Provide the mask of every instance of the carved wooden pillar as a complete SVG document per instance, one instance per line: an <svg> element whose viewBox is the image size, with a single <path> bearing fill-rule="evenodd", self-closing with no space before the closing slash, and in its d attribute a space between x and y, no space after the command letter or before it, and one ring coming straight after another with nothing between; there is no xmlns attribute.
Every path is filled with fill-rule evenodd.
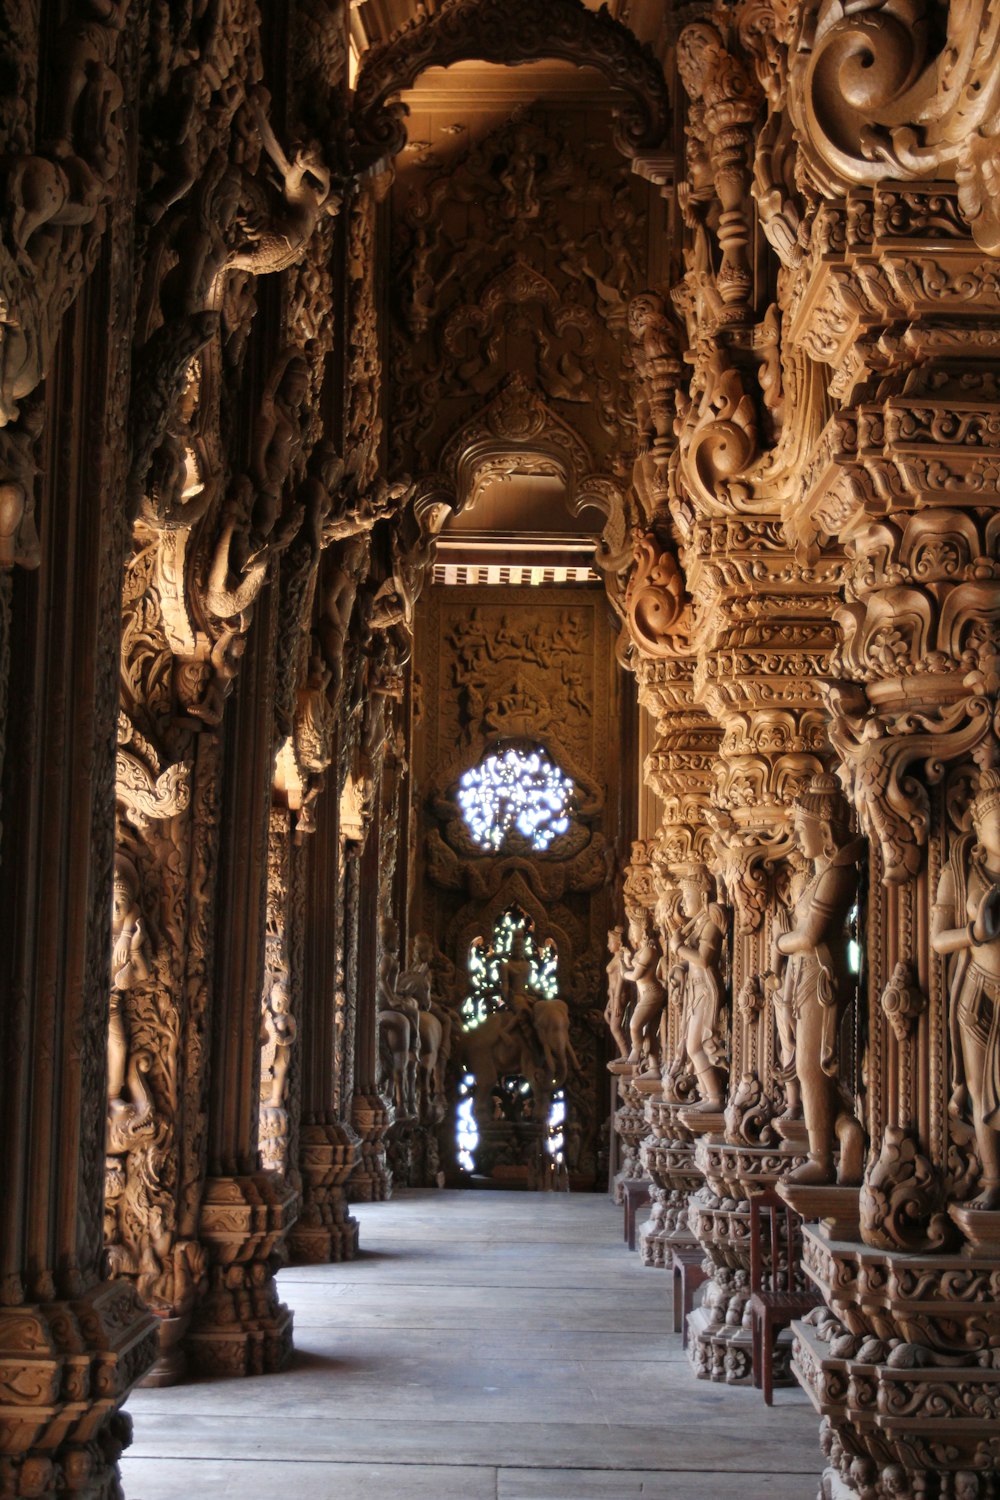
<svg viewBox="0 0 1000 1500"><path fill-rule="evenodd" d="M636 669L640 701L654 718L657 736L643 768L644 779L655 790L663 813L652 855L653 882L656 895L655 915L665 956L683 921L681 883L685 877L698 879L712 866L714 855L707 818L720 733L717 725L693 699L694 656L679 645L669 656L639 658ZM684 1103L691 1101L695 1079L683 1047L683 1004L670 984L669 965L667 979L671 1000L667 1010L662 1089L645 1100L647 1131L639 1156L654 1185L651 1191L652 1210L641 1240L644 1263L672 1269L674 1248L689 1249L696 1243L688 1225L688 1194L702 1181L693 1161L693 1136L679 1116ZM682 1055L680 1067L673 1060Z"/></svg>
<svg viewBox="0 0 1000 1500"><path fill-rule="evenodd" d="M352 925L347 973L348 993L353 995L355 1021L354 1084L351 1105L351 1121L362 1142L362 1157L349 1182L349 1197L355 1201L372 1201L390 1196L392 1179L386 1160L385 1135L392 1122L393 1112L376 1089L377 1024L376 985L378 958L379 875L382 803L379 796L362 852L349 861L348 913Z"/></svg>
<svg viewBox="0 0 1000 1500"><path fill-rule="evenodd" d="M281 1173L257 1170L261 1011L260 978L264 968L267 894L267 837L274 761L273 718L268 710L274 690L274 633L278 610L274 589L262 595L236 694L226 719L221 818L218 911L215 953L215 1001L212 1022L212 1084L209 1102L208 1174L200 1213L199 1238L210 1254L209 1289L197 1310L188 1343L196 1367L218 1373L243 1374L283 1368L291 1355L291 1313L278 1301L273 1275L274 1259L298 1210L298 1193Z"/></svg>
<svg viewBox="0 0 1000 1500"><path fill-rule="evenodd" d="M771 943L781 917L782 878L791 851L790 803L830 753L819 686L828 670L833 643L832 596L839 575L836 560L817 563L806 579L791 553L776 516L731 514L694 523L685 554L688 583L694 600L698 657L692 691L722 728L710 820L715 830L716 868L734 916L729 965L730 1042L728 1102L724 1110L682 1109L680 1119L699 1137L694 1158L705 1174L705 1185L693 1199L689 1222L715 1265L714 1287L693 1317L689 1350L698 1375L739 1383L750 1378L749 1329L744 1325L749 1273L749 1194L801 1160L802 1142L791 1130L783 1154L774 1121L782 1106L771 995L763 981L771 966Z"/></svg>
<svg viewBox="0 0 1000 1500"><path fill-rule="evenodd" d="M46 477L38 487L38 547L30 559L38 571L3 568L0 667L8 712L3 724L3 824L0 851L0 1127L4 1141L0 1170L0 1489L13 1496L117 1494L117 1461L131 1428L118 1409L157 1355L156 1323L130 1283L103 1279L102 1212L114 813L114 727L117 708L117 604L126 538L122 508L125 450L118 422L127 398L129 328L115 290L131 280L129 240L116 211L85 295L69 320L47 384L48 421L39 466ZM84 334L88 325L103 331L92 344ZM8 425L6 439L26 436Z"/></svg>
<svg viewBox="0 0 1000 1500"><path fill-rule="evenodd" d="M348 1212L344 1185L360 1160L360 1142L356 1130L341 1117L340 1070L344 1042L343 975L345 930L345 899L340 821L340 800L331 786L318 804L315 832L308 845L302 978L303 1001L300 1028L301 1111L299 1166L302 1183L302 1209L288 1239L295 1261L319 1263L352 1259L358 1248L358 1223Z"/></svg>
<svg viewBox="0 0 1000 1500"><path fill-rule="evenodd" d="M613 1201L618 1205L624 1202L624 1182L648 1178L648 1172L641 1158L641 1146L648 1132L645 1112L646 1096L636 1085L632 1068L618 1074L616 1091L617 1105L613 1112L611 1123L619 1142L618 1154L619 1166L611 1185ZM638 921L641 927L652 923L656 907L656 891L652 861L652 840L639 839L632 842L630 860L624 871L623 896L627 924Z"/></svg>
<svg viewBox="0 0 1000 1500"><path fill-rule="evenodd" d="M969 904L977 877L969 827L986 769L997 764L997 560L995 484L998 414L994 351L1000 330L995 261L986 260L962 223L955 186L912 181L880 184L819 208L814 299L799 309L795 337L827 340L831 364L846 356L842 406L828 424L796 523L803 542L836 534L847 552L848 569L839 621L844 637L828 694L832 741L870 849L866 958L869 1160L859 1204L807 1230L806 1265L828 1306L797 1329L796 1372L826 1417L827 1493L860 1496L881 1472L900 1495L986 1497L998 1492L995 1422L1000 1383L981 1352L998 1337L996 1213L974 1198L993 1176L976 1140L976 1106L962 1082L965 1057L977 1055L967 976L993 960ZM954 927L964 947L936 951L937 934ZM877 1318L870 1315L872 1287L879 1287Z"/></svg>

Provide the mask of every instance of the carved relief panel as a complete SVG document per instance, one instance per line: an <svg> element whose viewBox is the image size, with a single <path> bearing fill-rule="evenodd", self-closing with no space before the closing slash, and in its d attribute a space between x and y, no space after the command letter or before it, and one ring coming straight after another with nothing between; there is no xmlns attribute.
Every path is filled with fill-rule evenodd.
<svg viewBox="0 0 1000 1500"><path fill-rule="evenodd" d="M470 992L470 955L490 949L498 921L512 907L524 916L538 945L552 941L559 998L568 1005L569 1039L580 1068L566 1079L567 1139L573 1130L574 1174L579 1182L593 1182L606 1091L600 1021L604 979L603 952L609 918L621 757L617 754L618 674L611 657L612 632L607 604L601 589L471 589L437 586L427 592L418 621L415 661L421 687L422 712L414 746L416 820L411 928L427 932L454 975L450 999L457 1013ZM523 757L529 774L536 760L552 805L485 847L462 812L493 753L502 758L505 750ZM453 1160L454 1102L464 1044L460 1034L452 1042L452 1109L442 1129ZM573 797L566 811L558 800L556 771L573 783Z"/></svg>

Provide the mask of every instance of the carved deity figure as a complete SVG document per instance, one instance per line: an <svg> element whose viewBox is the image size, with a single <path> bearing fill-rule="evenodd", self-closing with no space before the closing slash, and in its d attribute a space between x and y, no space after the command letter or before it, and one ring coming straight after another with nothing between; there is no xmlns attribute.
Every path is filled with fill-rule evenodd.
<svg viewBox="0 0 1000 1500"><path fill-rule="evenodd" d="M331 673L329 692L331 704L336 707L342 694L345 666L345 650L359 587L367 572L369 557L369 541L365 535L353 537L330 551L330 562L326 565L321 585L321 607L316 629L325 662Z"/></svg>
<svg viewBox="0 0 1000 1500"><path fill-rule="evenodd" d="M418 1024L420 1044L419 1066L421 1090L420 1106L428 1112L437 1109L437 1101L444 1101L445 1069L450 1056L453 1017L447 1008L436 1001L433 992L433 964L435 953L433 941L427 933L418 933L413 940L410 967L398 976L397 994L414 998L419 1008Z"/></svg>
<svg viewBox="0 0 1000 1500"><path fill-rule="evenodd" d="M511 934L510 952L500 963L500 993L505 1008L500 1012L502 1036L509 1038L517 1038L530 1050L533 1046L535 1038L533 1011L539 997L531 991L531 962L526 953L524 930L516 927Z"/></svg>
<svg viewBox="0 0 1000 1500"><path fill-rule="evenodd" d="M699 1104L693 1107L717 1111L724 1107L725 1081L720 1023L723 1001L723 988L719 970L726 923L725 909L709 899L710 878L704 865L680 877L683 924L670 938L668 953L672 989L682 1000L678 1047L669 1070L674 1077L684 1072L688 1062L695 1071Z"/></svg>
<svg viewBox="0 0 1000 1500"><path fill-rule="evenodd" d="M376 988L381 1060L397 1111L401 1114L413 1114L415 1105L416 1075L420 1044L420 1009L417 999L400 991L398 958L399 932L395 918L387 915L380 919L380 952Z"/></svg>
<svg viewBox="0 0 1000 1500"><path fill-rule="evenodd" d="M200 399L201 361L194 357L187 366L183 389L177 401L173 416L151 458L143 507L144 517L151 525L168 529L189 530L205 515L215 497L216 487L204 441L194 429Z"/></svg>
<svg viewBox="0 0 1000 1500"><path fill-rule="evenodd" d="M510 954L501 962L500 971L501 994L505 1003L515 1015L529 1014L534 998L530 992L531 964L526 952L523 929L517 928L512 932Z"/></svg>
<svg viewBox="0 0 1000 1500"><path fill-rule="evenodd" d="M257 491L251 519L254 539L259 547L270 537L280 510L282 492L301 444L302 436L302 409L309 390L309 368L303 355L292 349L279 361L268 383L253 429L251 472Z"/></svg>
<svg viewBox="0 0 1000 1500"><path fill-rule="evenodd" d="M674 416L674 393L680 378L679 338L677 328L667 314L663 298L656 293L644 292L632 298L628 305L628 325L635 371L637 416L640 433L648 447L658 443L669 445L672 439Z"/></svg>
<svg viewBox="0 0 1000 1500"><path fill-rule="evenodd" d="M983 771L971 811L974 831L957 839L940 879L932 914L932 948L950 959L949 982L954 1111L960 1112L969 1098L981 1169L981 1191L969 1206L994 1212L1000 1211L1000 770Z"/></svg>
<svg viewBox="0 0 1000 1500"><path fill-rule="evenodd" d="M135 866L127 856L118 853L115 858L112 906L112 978L108 1054L108 1100L112 1111L126 1107L123 1097L129 1065L129 1038L124 998L131 989L149 979L151 973L148 943L138 903L139 882Z"/></svg>
<svg viewBox="0 0 1000 1500"><path fill-rule="evenodd" d="M606 968L608 984L608 998L604 1016L619 1051L620 1060L627 1058L630 1049L629 1042L622 1027L627 1001L622 963L623 931L622 926L616 926L608 931L608 947L610 958Z"/></svg>
<svg viewBox="0 0 1000 1500"><path fill-rule="evenodd" d="M532 132L523 126L515 129L510 154L498 173L499 181L505 191L500 207L501 216L509 220L533 219L539 216L540 208L537 186L537 177L539 158L535 150Z"/></svg>
<svg viewBox="0 0 1000 1500"><path fill-rule="evenodd" d="M273 1109L283 1109L287 1104L286 1088L292 1048L297 1037L297 1024L289 1009L290 1001L286 979L280 976L272 983L263 1017L267 1064L271 1079L262 1078L262 1103Z"/></svg>
<svg viewBox="0 0 1000 1500"><path fill-rule="evenodd" d="M772 967L783 983L775 1003L785 1076L791 1085L788 1098L794 1111L800 1098L809 1141L808 1161L787 1175L790 1181L822 1185L834 1181L833 1147L839 1138L841 1152L839 1179L844 1184L861 1180L861 1127L843 1101L839 1085L839 1036L841 1020L850 995L847 919L857 888L857 863L863 843L851 837L848 808L835 777L818 774L794 804L794 833L802 854L812 865L813 873L800 890L794 906L792 929L774 935Z"/></svg>
<svg viewBox="0 0 1000 1500"><path fill-rule="evenodd" d="M647 914L643 911L631 918L629 925L629 943L621 946L621 970L624 979L634 984L636 989L636 1001L630 1020L631 1049L626 1059L609 1063L609 1069L614 1072L637 1071L642 1061L644 1049L648 1052L649 1061L646 1076L659 1076L659 1025L666 1003L666 994L658 975L661 954L658 943L651 931Z"/></svg>
<svg viewBox="0 0 1000 1500"><path fill-rule="evenodd" d="M248 100L261 142L277 173L281 189L280 203L272 192L270 201L257 203L254 221L246 224L243 242L227 257L229 266L255 275L272 274L285 269L298 259L322 216L337 214L342 198L333 188L331 171L324 160L319 143L312 141L301 144L288 156L275 135L266 112L270 101L266 90L258 88Z"/></svg>

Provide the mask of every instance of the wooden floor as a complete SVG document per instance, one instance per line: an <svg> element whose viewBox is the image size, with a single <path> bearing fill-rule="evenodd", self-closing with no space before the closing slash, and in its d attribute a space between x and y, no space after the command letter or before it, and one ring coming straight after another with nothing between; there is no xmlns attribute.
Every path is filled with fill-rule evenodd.
<svg viewBox="0 0 1000 1500"><path fill-rule="evenodd" d="M208 1500L537 1500L814 1500L821 1463L815 1417L800 1391L781 1391L769 1411L758 1392L695 1381L671 1326L669 1279L624 1250L620 1214L603 1196L468 1192L405 1192L385 1204L358 1206L364 1255L350 1265L289 1269L279 1277L283 1295L294 1310L296 1354L292 1369L281 1375L136 1392L129 1404L136 1436L122 1466L127 1500Z"/></svg>

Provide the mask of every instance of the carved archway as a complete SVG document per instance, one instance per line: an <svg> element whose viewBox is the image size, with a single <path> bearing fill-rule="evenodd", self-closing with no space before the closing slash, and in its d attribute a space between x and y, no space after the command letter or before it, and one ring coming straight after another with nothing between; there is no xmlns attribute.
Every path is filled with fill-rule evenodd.
<svg viewBox="0 0 1000 1500"><path fill-rule="evenodd" d="M623 155L633 157L660 147L666 138L670 117L668 95L663 72L650 49L641 45L627 27L612 17L604 6L595 14L579 0L446 0L433 15L405 26L366 54L357 79L353 116L356 170L363 170L382 158L397 154L406 142L406 104L392 97L414 84L424 70L470 60L515 66L542 59L556 59L597 69L612 87L621 89L627 99L616 112L614 142Z"/></svg>
<svg viewBox="0 0 1000 1500"><path fill-rule="evenodd" d="M483 487L494 478L522 473L556 475L565 487L565 504L575 516L592 506L606 518L602 531L595 539L595 563L612 582L619 569L632 563L631 510L625 489L614 476L595 470L592 453L580 436L552 410L542 394L516 373L506 379L495 394L451 435L440 452L437 469L415 483L411 504L421 536L429 541L437 537L450 519L475 502Z"/></svg>

